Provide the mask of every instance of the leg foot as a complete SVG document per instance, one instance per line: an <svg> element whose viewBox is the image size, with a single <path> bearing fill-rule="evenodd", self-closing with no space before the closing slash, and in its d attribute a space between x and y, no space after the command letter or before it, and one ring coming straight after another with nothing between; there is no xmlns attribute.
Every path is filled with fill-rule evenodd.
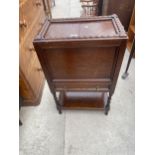
<svg viewBox="0 0 155 155"><path fill-rule="evenodd" d="M108 115L110 108L110 104L106 105L106 106L104 111L105 115Z"/></svg>
<svg viewBox="0 0 155 155"><path fill-rule="evenodd" d="M126 72L122 75L122 79L126 79L129 74Z"/></svg>
<svg viewBox="0 0 155 155"><path fill-rule="evenodd" d="M59 114L63 114L62 113L61 109L57 110L59 111Z"/></svg>
<svg viewBox="0 0 155 155"><path fill-rule="evenodd" d="M107 104L106 103L104 111L105 115L108 115L110 108L111 96L111 94L108 99Z"/></svg>
<svg viewBox="0 0 155 155"><path fill-rule="evenodd" d="M60 114L62 114L61 106L56 106L59 113Z"/></svg>
<svg viewBox="0 0 155 155"><path fill-rule="evenodd" d="M21 127L22 123L21 120L19 120L19 124Z"/></svg>

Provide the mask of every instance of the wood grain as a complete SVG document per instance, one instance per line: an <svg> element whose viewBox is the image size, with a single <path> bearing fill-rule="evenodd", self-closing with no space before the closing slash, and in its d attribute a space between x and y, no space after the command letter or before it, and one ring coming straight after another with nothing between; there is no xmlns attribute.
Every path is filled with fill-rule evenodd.
<svg viewBox="0 0 155 155"><path fill-rule="evenodd" d="M44 84L44 74L40 70L41 67L35 50L32 43L35 36L41 28L45 20L45 15L43 10L42 1L40 0L23 0L21 1L20 2L20 17L19 22L20 28L19 26L20 32L20 37L19 43L20 41L19 50L19 67L20 71L19 75L20 79L19 84L20 94L23 98L23 102L22 102L24 106L37 105L41 102L40 101Z"/></svg>

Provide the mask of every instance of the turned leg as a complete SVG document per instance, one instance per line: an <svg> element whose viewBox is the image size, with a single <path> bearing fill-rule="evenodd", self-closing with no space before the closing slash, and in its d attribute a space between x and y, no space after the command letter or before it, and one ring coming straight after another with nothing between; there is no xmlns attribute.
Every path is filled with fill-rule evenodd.
<svg viewBox="0 0 155 155"><path fill-rule="evenodd" d="M111 96L111 94L108 98L107 105L106 103L104 111L105 115L108 115L108 113L110 109Z"/></svg>
<svg viewBox="0 0 155 155"><path fill-rule="evenodd" d="M132 58L135 51L135 40L134 38L133 42L130 54L127 65L126 69L123 75L122 74L122 79L126 79L126 78L128 75L128 71L131 61Z"/></svg>
<svg viewBox="0 0 155 155"><path fill-rule="evenodd" d="M20 110L22 105L23 99L21 95L19 95L19 112ZM22 123L22 122L19 118L19 124L21 127Z"/></svg>
<svg viewBox="0 0 155 155"><path fill-rule="evenodd" d="M61 114L62 114L61 106L60 105L56 105L57 109L60 115Z"/></svg>
<svg viewBox="0 0 155 155"><path fill-rule="evenodd" d="M63 113L62 112L61 104L59 102L57 98L56 93L54 90L52 93L55 101L57 110L58 110L59 114Z"/></svg>
<svg viewBox="0 0 155 155"><path fill-rule="evenodd" d="M61 106L56 96L56 93L54 93L54 97L56 104L57 109L60 115L61 114L62 114Z"/></svg>

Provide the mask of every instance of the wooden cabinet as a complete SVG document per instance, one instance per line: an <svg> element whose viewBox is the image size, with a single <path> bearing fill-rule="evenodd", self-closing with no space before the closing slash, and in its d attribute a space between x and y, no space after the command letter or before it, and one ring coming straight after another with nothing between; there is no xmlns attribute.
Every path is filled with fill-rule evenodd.
<svg viewBox="0 0 155 155"><path fill-rule="evenodd" d="M45 20L45 16L43 8L42 0L21 0L19 6L20 15L19 16L19 30L20 34L19 39L20 44L19 47L19 70L20 70L19 74L19 79L20 95L22 96L23 100L23 105L36 105L40 103L40 101L44 84L44 75L41 68L37 55L32 43L35 36L41 28Z"/></svg>
<svg viewBox="0 0 155 155"><path fill-rule="evenodd" d="M56 105L60 113L62 108L75 108L104 109L107 115L110 105L110 99L114 92L122 61L126 46L127 36L121 23L116 15L111 15L113 16L83 18L67 19L59 19L47 20L44 25L40 32L36 37L34 41L34 45L47 80L52 93L55 99ZM56 91L60 91L60 95L57 99Z"/></svg>

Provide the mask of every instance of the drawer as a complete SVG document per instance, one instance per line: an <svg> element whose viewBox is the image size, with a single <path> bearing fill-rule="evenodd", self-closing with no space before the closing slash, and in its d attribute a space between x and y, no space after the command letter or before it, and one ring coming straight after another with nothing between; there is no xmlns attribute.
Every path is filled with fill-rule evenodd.
<svg viewBox="0 0 155 155"><path fill-rule="evenodd" d="M36 54L34 49L32 45L32 37L29 38L27 38L23 44L23 45L20 46L20 65L22 69L23 71L24 69L24 74L28 74L29 70L29 65L30 67ZM32 35L31 33L30 35Z"/></svg>
<svg viewBox="0 0 155 155"><path fill-rule="evenodd" d="M36 53L33 46L33 40L35 36L41 28L42 25L45 19L45 17L43 13L41 11L41 15L40 13L39 17L36 22L31 32L28 37L27 36L24 42L21 42L20 47L20 65L25 72L25 74L29 74L29 67L30 69L33 64L34 58L36 55Z"/></svg>
<svg viewBox="0 0 155 155"><path fill-rule="evenodd" d="M20 6L20 16L19 14L20 19L19 23L20 27L20 41L25 37L33 24L33 22L36 22L34 21L38 16L38 14L39 16L41 11L43 15L44 12L43 11L42 1L40 0L27 0L25 3Z"/></svg>
<svg viewBox="0 0 155 155"><path fill-rule="evenodd" d="M54 78L53 83L55 87L57 91L58 89L58 91L62 89L65 90L74 90L72 91L77 90L75 91L81 90L94 91L105 90L109 90L111 84L111 80L109 79L103 80L105 79L91 79L93 80L89 79L61 79L57 80L55 79Z"/></svg>
<svg viewBox="0 0 155 155"><path fill-rule="evenodd" d="M33 64L29 70L30 70L29 75L28 73L27 78L31 86L31 87L35 93L36 97L37 96L39 91L40 91L44 78L44 75L42 70L37 56L36 55L33 63Z"/></svg>
<svg viewBox="0 0 155 155"><path fill-rule="evenodd" d="M29 87L27 86L29 86L24 79L25 78L20 76L19 78L19 82L20 92L23 98L27 100L32 100L33 99L33 95L32 92L31 92Z"/></svg>

